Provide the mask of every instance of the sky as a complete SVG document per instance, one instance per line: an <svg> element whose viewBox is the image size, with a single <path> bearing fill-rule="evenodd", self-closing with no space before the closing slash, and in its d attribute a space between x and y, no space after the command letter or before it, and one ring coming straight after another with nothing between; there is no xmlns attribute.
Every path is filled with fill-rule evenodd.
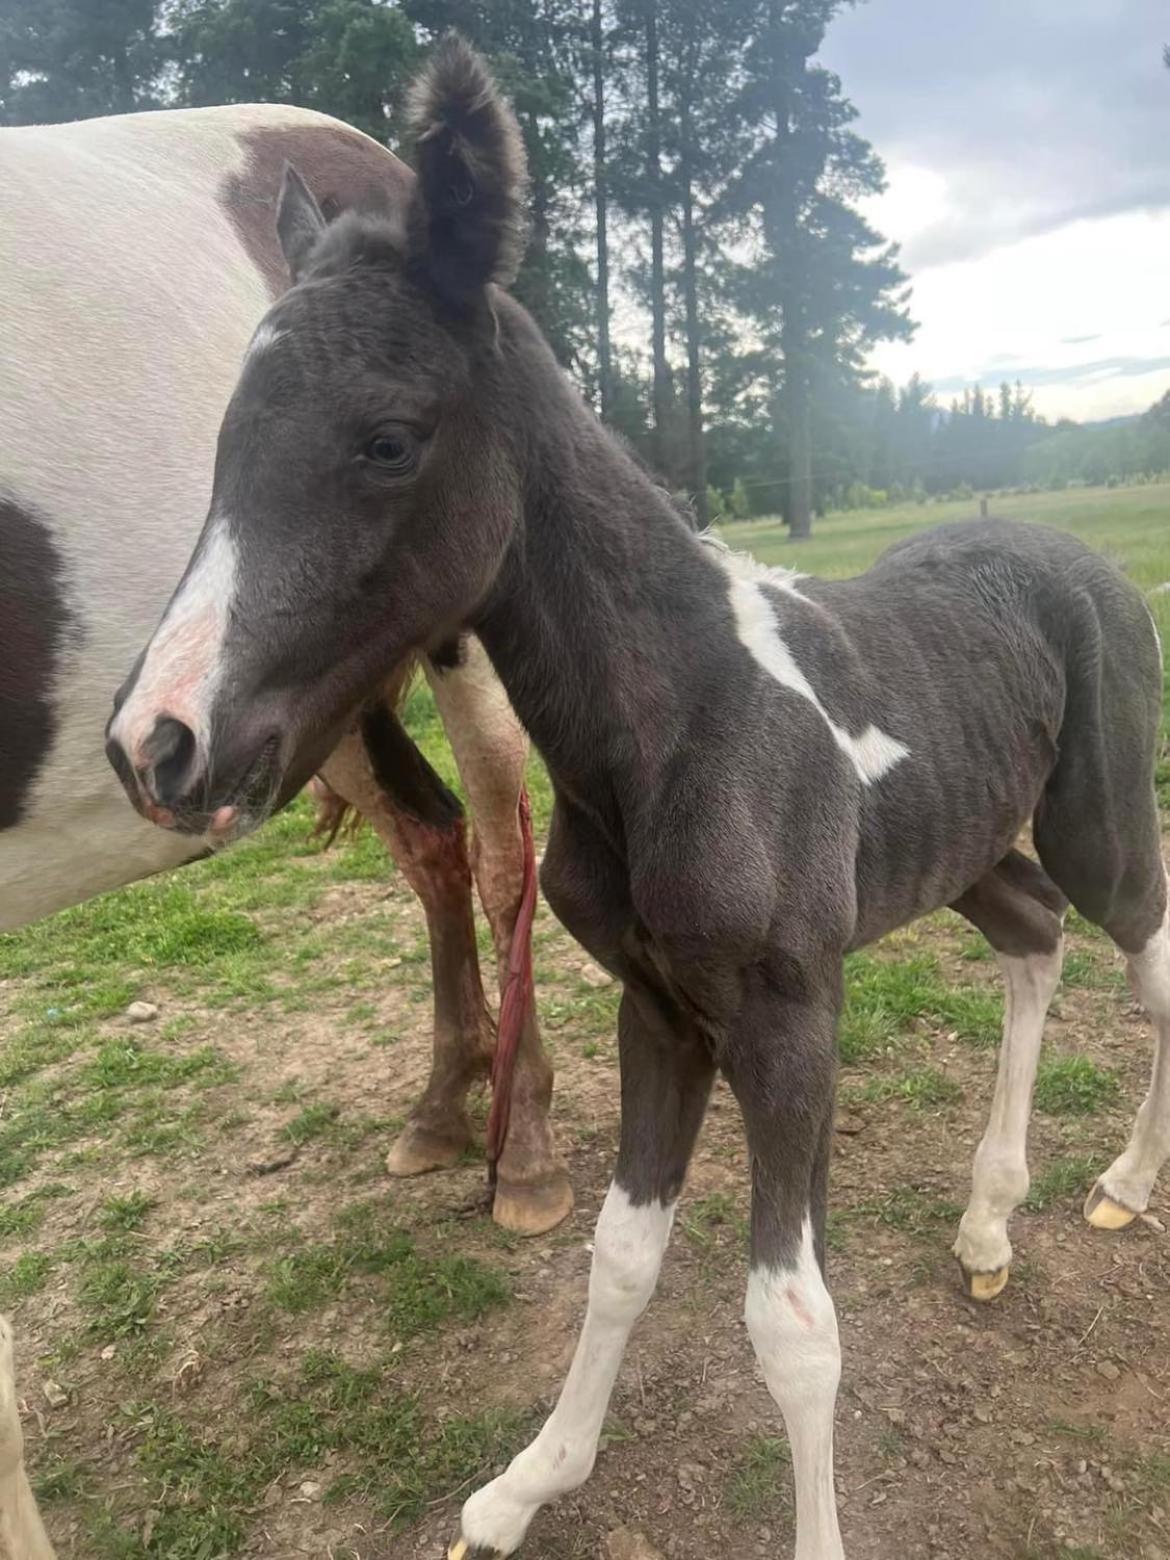
<svg viewBox="0 0 1170 1560"><path fill-rule="evenodd" d="M865 207L878 229L902 245L902 262L914 281L911 310L920 327L912 343L878 346L871 365L900 383L917 369L945 400L965 385L1022 379L1043 415L1091 420L1143 411L1170 386L1170 72L1162 65L1162 46L1170 41L1168 0L865 0L833 22L820 55L860 112L857 126L886 161L889 187Z"/></svg>

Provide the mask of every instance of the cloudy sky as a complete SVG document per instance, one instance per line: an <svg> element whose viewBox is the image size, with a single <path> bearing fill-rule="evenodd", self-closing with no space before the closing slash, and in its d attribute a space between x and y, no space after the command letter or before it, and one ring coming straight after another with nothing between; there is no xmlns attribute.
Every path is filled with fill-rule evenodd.
<svg viewBox="0 0 1170 1560"><path fill-rule="evenodd" d="M900 242L914 285L912 311L921 326L911 345L879 348L873 365L900 381L916 368L946 397L968 383L1020 378L1035 391L1036 406L1049 417L1099 418L1143 410L1170 386L1170 73L1162 64L1162 45L1170 42L1170 4L1165 0L867 0L834 22L821 55L861 112L858 126L886 160L890 187L869 212L881 231Z"/></svg>

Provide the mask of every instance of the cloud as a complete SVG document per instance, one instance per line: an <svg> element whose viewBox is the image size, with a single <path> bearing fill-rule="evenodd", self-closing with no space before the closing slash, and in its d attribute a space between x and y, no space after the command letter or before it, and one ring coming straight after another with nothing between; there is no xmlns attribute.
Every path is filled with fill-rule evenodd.
<svg viewBox="0 0 1170 1560"><path fill-rule="evenodd" d="M1027 387L1036 388L1057 385L1074 385L1100 382L1107 379L1140 377L1150 373L1170 370L1170 354L1159 358L1123 357L1104 358L1082 363L1058 366L1044 365L1019 368L1015 374ZM960 393L974 383L985 384L1002 376L995 364L987 364L981 369L977 368L973 377L950 377L934 381L933 389L944 396Z"/></svg>
<svg viewBox="0 0 1170 1560"><path fill-rule="evenodd" d="M902 383L916 370L946 398L965 385L992 387L1007 378L1034 389L1037 408L1046 416L1106 417L1145 410L1170 385L1170 320L1164 320L1170 273L1170 210L1157 215L1132 212L1075 224L1006 245L986 255L922 271L916 278L911 307L921 326L913 342L880 344L872 356L873 367Z"/></svg>
<svg viewBox="0 0 1170 1560"><path fill-rule="evenodd" d="M920 180L936 180L931 200L907 221L888 225L889 236L903 241L905 262L913 271L975 257L1003 245L1075 222L1139 210L1170 209L1170 161L1165 154L1170 81L1160 55L1169 27L1164 0L990 0L965 6L938 0L872 0L842 14L829 30L821 60L841 75L845 90L860 110L859 127L893 166L913 167Z"/></svg>

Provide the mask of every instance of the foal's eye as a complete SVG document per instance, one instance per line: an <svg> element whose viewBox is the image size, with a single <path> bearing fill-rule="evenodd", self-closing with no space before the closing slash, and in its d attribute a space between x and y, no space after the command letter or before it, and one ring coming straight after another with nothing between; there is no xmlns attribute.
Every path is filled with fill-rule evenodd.
<svg viewBox="0 0 1170 1560"><path fill-rule="evenodd" d="M372 438L365 447L366 458L382 470L394 474L405 474L415 465L416 451L413 440L404 432L383 432Z"/></svg>

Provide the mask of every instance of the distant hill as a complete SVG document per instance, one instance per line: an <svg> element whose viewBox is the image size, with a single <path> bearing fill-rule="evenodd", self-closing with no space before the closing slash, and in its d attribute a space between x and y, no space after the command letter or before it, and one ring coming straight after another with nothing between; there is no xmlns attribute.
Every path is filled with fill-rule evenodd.
<svg viewBox="0 0 1170 1560"><path fill-rule="evenodd" d="M1087 430L1100 430L1118 428L1140 422L1144 414L1134 413L1101 420L1084 422L1078 425Z"/></svg>

